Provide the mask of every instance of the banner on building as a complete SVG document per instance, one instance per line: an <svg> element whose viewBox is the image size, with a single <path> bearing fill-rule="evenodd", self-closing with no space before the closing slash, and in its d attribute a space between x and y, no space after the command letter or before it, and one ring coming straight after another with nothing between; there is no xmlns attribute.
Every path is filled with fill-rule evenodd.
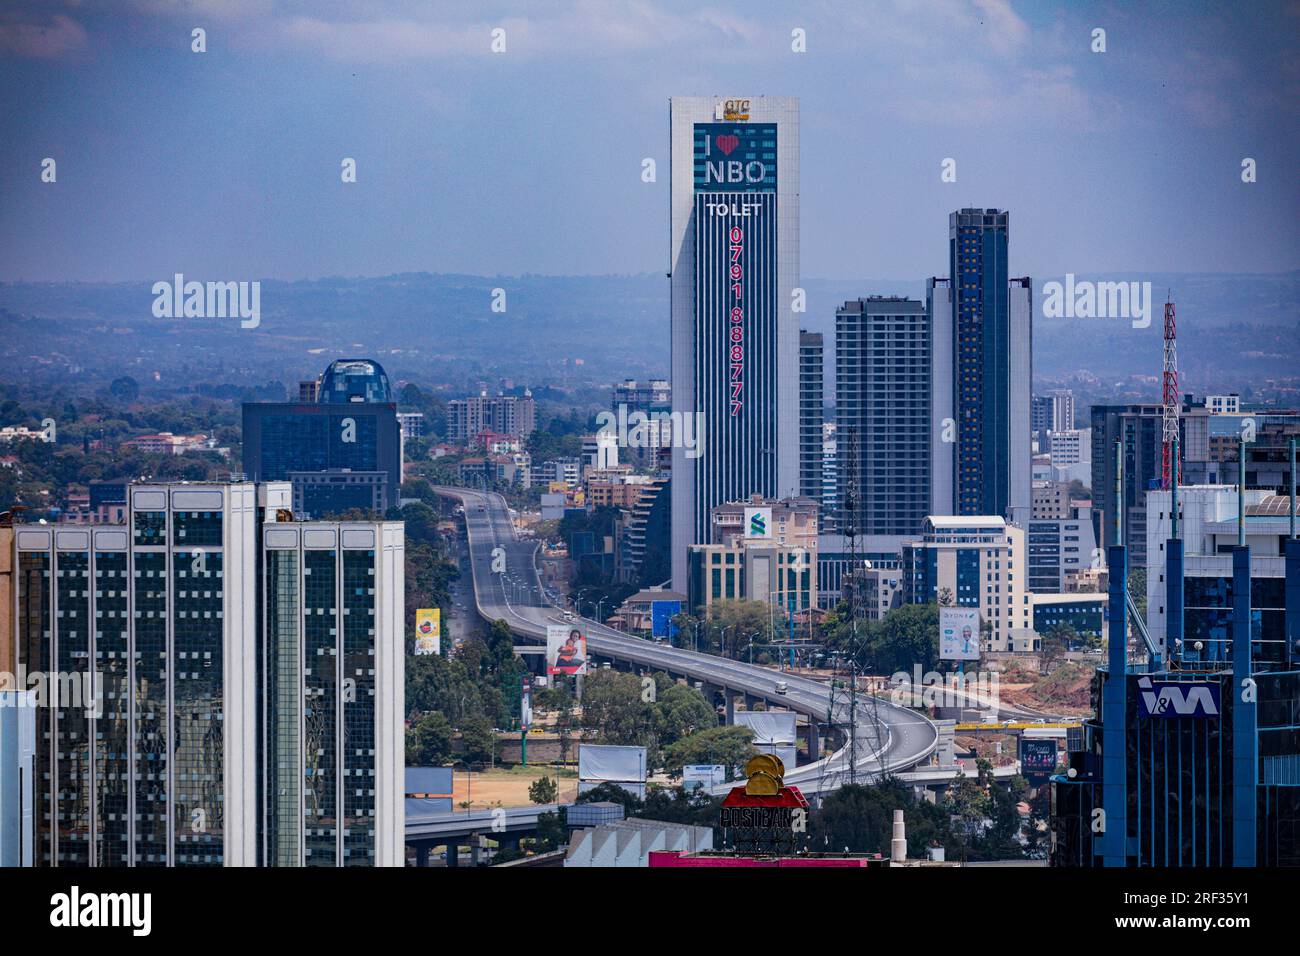
<svg viewBox="0 0 1300 956"><path fill-rule="evenodd" d="M440 624L440 608L424 608L416 610L415 627L415 643L414 654L419 656L440 654L441 629Z"/></svg>
<svg viewBox="0 0 1300 956"><path fill-rule="evenodd" d="M939 655L941 660L978 660L980 656L980 624L978 608L964 607L941 607L939 611L940 641Z"/></svg>

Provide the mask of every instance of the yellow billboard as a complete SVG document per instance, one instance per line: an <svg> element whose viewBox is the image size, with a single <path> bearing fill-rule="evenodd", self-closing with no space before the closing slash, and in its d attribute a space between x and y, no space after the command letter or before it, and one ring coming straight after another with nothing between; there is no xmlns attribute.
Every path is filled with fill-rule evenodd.
<svg viewBox="0 0 1300 956"><path fill-rule="evenodd" d="M440 643L441 633L439 608L426 608L416 610L415 627L415 656L440 654Z"/></svg>

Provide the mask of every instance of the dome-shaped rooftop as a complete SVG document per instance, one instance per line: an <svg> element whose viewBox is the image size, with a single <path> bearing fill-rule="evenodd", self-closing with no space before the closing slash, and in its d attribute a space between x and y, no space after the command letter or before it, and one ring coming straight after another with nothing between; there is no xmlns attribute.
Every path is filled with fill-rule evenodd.
<svg viewBox="0 0 1300 956"><path fill-rule="evenodd" d="M372 403L389 403L393 402L388 377L380 364L370 359L342 359L332 362L322 375L318 397L318 401L325 404Z"/></svg>

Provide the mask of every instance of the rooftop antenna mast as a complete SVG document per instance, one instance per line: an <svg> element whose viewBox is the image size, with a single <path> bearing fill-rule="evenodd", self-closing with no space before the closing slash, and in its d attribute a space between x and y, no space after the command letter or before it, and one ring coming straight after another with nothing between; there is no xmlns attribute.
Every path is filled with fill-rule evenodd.
<svg viewBox="0 0 1300 956"><path fill-rule="evenodd" d="M1181 469L1177 451L1179 430L1179 392L1176 338L1175 308L1169 293L1164 309L1162 399L1162 460L1161 487L1168 490L1181 479Z"/></svg>

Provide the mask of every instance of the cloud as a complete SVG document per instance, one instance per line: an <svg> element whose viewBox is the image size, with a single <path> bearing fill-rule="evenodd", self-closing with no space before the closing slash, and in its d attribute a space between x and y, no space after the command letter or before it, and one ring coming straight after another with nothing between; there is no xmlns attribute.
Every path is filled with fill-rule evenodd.
<svg viewBox="0 0 1300 956"><path fill-rule="evenodd" d="M81 24L66 15L58 14L36 20L30 12L12 8L0 14L0 56L14 56L22 58L51 60L60 59L85 47L87 43L87 32Z"/></svg>

